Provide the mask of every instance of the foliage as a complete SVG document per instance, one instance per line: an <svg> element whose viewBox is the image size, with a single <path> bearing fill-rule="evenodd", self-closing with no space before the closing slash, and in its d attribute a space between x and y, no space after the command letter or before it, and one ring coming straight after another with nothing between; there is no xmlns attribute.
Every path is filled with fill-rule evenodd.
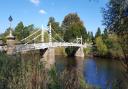
<svg viewBox="0 0 128 89"><path fill-rule="evenodd" d="M123 60L122 58L121 62L125 69L125 72L128 73L128 60L127 61L128 57L128 4L127 0L110 0L107 5L106 8L103 9L103 21L104 23L103 24L107 27L105 28L109 29L109 32L116 34L118 38L118 42L120 45L123 55ZM126 73L125 78L127 78L126 80L128 80L128 74L127 75ZM125 81L127 82L128 82L128 81Z"/></svg>
<svg viewBox="0 0 128 89"><path fill-rule="evenodd" d="M127 0L122 0L124 1L120 0L110 0L106 8L103 9L104 23L105 26L107 26L105 27L109 29L109 31L114 32L116 35L117 33L118 38L119 38L118 40L120 44L124 54L124 58L127 59L128 50L127 50L128 48L128 44L127 46L128 39L127 41L128 37L128 33L127 35L128 31L128 19L127 14L128 16L127 12L128 14L128 5Z"/></svg>
<svg viewBox="0 0 128 89"><path fill-rule="evenodd" d="M99 36L101 36L101 31L99 27L98 28L98 29L96 33L95 38Z"/></svg>
<svg viewBox="0 0 128 89"><path fill-rule="evenodd" d="M70 86L70 89L86 89L86 84L85 83L82 76L80 76L80 74L78 70L75 70L75 68L71 70L67 70L62 73L63 74L58 75L58 74L55 67L53 67L49 70L45 69L44 64L38 59L40 59L39 55L35 54L35 52L28 52L26 56L26 54L22 54L16 57L17 56L9 56L4 53L0 53L0 89L69 89ZM89 86L87 89L90 89ZM72 66L74 65L73 63Z"/></svg>
<svg viewBox="0 0 128 89"><path fill-rule="evenodd" d="M50 84L48 89L61 89L61 86L60 81L57 76L58 76L58 75L55 68L53 67L49 72L49 73L51 84Z"/></svg>
<svg viewBox="0 0 128 89"><path fill-rule="evenodd" d="M94 42L94 39L93 32L88 32L87 34L87 38L86 42Z"/></svg>
<svg viewBox="0 0 128 89"><path fill-rule="evenodd" d="M26 37L30 34L30 30L31 32L34 28L34 26L33 25L25 26L24 27L23 22L19 22L21 23L18 23L16 27L15 26L14 34L17 40L18 38L19 41Z"/></svg>
<svg viewBox="0 0 128 89"><path fill-rule="evenodd" d="M79 38L82 37L83 39L82 40L84 43L87 38L87 34L86 29L83 24L83 23L80 18L76 13L69 13L69 14L65 16L63 21L62 24L61 28L63 28L64 35L64 39L63 37L64 41L69 42L76 42L76 38L79 37ZM76 48L72 47L68 48L65 49L67 50L65 50L68 56L73 56L76 51Z"/></svg>
<svg viewBox="0 0 128 89"><path fill-rule="evenodd" d="M65 28L64 39L64 40L68 42L72 41L78 37L81 37L82 35L83 41L84 43L86 38L87 40L87 33L82 21L81 21L79 16L75 13L71 13L67 15L66 15L62 23L62 26L64 30Z"/></svg>
<svg viewBox="0 0 128 89"><path fill-rule="evenodd" d="M103 38L99 36L99 37L96 38L96 45L98 52L102 55L106 55L108 51L107 47L104 43L102 39Z"/></svg>
<svg viewBox="0 0 128 89"><path fill-rule="evenodd" d="M55 40L59 41L62 41L63 35L63 30L62 32L60 25L59 27L59 22L56 22L55 18L54 17L50 17L48 23L48 27L51 23L52 33L52 35L54 39L53 40L57 41Z"/></svg>
<svg viewBox="0 0 128 89"><path fill-rule="evenodd" d="M107 44L109 54L111 54L113 58L121 58L123 55L123 53L119 43L118 42L118 38L116 34L111 34L111 36L110 34L106 40L105 38L105 44Z"/></svg>
<svg viewBox="0 0 128 89"><path fill-rule="evenodd" d="M113 58L117 58L121 59L123 55L123 54L120 44L119 44L117 35L113 33L114 34L109 34L105 28L101 36L96 37L95 40L96 50L94 50L98 52L99 55L100 53L100 56L110 57Z"/></svg>
<svg viewBox="0 0 128 89"><path fill-rule="evenodd" d="M84 50L84 54L87 55L88 55L93 52L91 47L88 47L83 49Z"/></svg>
<svg viewBox="0 0 128 89"><path fill-rule="evenodd" d="M23 31L24 27L23 22L22 22L18 23L19 24L15 27L15 31L14 35L15 35L17 39L21 40L23 38L22 34L23 36Z"/></svg>
<svg viewBox="0 0 128 89"><path fill-rule="evenodd" d="M75 13L69 13L69 14L65 16L63 21L62 22L62 27L66 29L64 30L68 30L68 29L70 26L71 25L74 23L80 22L79 23L83 24L83 22L81 21L79 16Z"/></svg>

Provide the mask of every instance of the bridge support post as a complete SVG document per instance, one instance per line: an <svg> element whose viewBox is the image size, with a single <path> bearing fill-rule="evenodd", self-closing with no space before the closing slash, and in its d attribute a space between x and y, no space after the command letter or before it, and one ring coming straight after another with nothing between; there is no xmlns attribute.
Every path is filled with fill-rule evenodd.
<svg viewBox="0 0 128 89"><path fill-rule="evenodd" d="M41 37L41 41L43 44L44 40L44 33L43 24L42 26Z"/></svg>
<svg viewBox="0 0 128 89"><path fill-rule="evenodd" d="M11 29L10 32L8 36L7 37L7 43L6 41L7 45L7 50L6 51L8 55L10 55L14 54L15 46L15 38L12 34L12 33Z"/></svg>
<svg viewBox="0 0 128 89"><path fill-rule="evenodd" d="M52 43L52 29L51 24L50 22L49 29L49 43Z"/></svg>
<svg viewBox="0 0 128 89"><path fill-rule="evenodd" d="M55 61L55 57L54 48L47 48L45 49L41 49L40 52L42 59L41 57L41 61L45 64L45 68L48 69L49 69L53 66L54 66Z"/></svg>
<svg viewBox="0 0 128 89"><path fill-rule="evenodd" d="M75 54L76 57L84 57L84 52L83 47L82 47L78 48L78 49Z"/></svg>

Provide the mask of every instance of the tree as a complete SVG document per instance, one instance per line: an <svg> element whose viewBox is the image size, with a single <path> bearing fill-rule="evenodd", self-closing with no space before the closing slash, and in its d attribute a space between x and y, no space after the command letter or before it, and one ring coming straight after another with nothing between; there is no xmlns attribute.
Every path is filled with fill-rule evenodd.
<svg viewBox="0 0 128 89"><path fill-rule="evenodd" d="M83 23L80 18L76 13L69 13L69 14L65 16L64 20L63 20L61 28L63 29L64 35L64 41L69 42L76 42L76 38L79 37L79 38L82 37L83 39L83 41L84 43L87 38L87 34L86 29L83 24ZM75 53L78 48L72 47L67 47L69 48L65 48L67 49L65 50L69 57L70 56L74 56Z"/></svg>
<svg viewBox="0 0 128 89"><path fill-rule="evenodd" d="M15 30L14 35L17 37L15 38L19 40L23 39L23 33L24 27L23 22L19 22L15 28Z"/></svg>
<svg viewBox="0 0 128 89"><path fill-rule="evenodd" d="M104 43L102 39L103 38L99 36L99 37L96 38L96 43L97 51L101 54L99 55L103 55L103 56L107 54L108 50L106 45Z"/></svg>
<svg viewBox="0 0 128 89"><path fill-rule="evenodd" d="M78 22L82 24L84 23L81 21L79 16L75 13L69 13L69 14L65 16L63 21L62 22L62 27L66 30L67 28L67 31L69 27L73 24Z"/></svg>
<svg viewBox="0 0 128 89"><path fill-rule="evenodd" d="M57 40L60 41L62 39L63 35L63 33L59 25L59 22L56 22L55 18L54 17L50 17L48 23L48 27L51 23L52 31L52 35L56 41Z"/></svg>
<svg viewBox="0 0 128 89"><path fill-rule="evenodd" d="M14 32L14 36L15 35L17 40L19 41L28 36L29 36L30 32L32 32L34 29L35 31L34 26L33 24L26 26L23 25L23 22L19 22L15 28Z"/></svg>
<svg viewBox="0 0 128 89"><path fill-rule="evenodd" d="M103 34L102 33L103 39L104 39L108 37L108 30L106 29L104 29Z"/></svg>
<svg viewBox="0 0 128 89"><path fill-rule="evenodd" d="M59 22L56 22L54 17L50 17L48 22L48 26L51 24L52 29L56 31L58 31L60 27L59 26Z"/></svg>
<svg viewBox="0 0 128 89"><path fill-rule="evenodd" d="M121 48L123 52L124 57L122 61L121 62L124 67L126 70L126 72L128 72L128 59L127 61L128 57L128 39L127 41L128 37L128 5L127 0L110 0L105 8L103 8L103 24L107 27L105 28L110 30L108 31L112 33L110 34L115 33L117 35L118 39L118 43L119 43ZM128 74L127 73L127 78L128 78Z"/></svg>
<svg viewBox="0 0 128 89"><path fill-rule="evenodd" d="M92 42L94 41L93 32L88 32L87 37L88 35L87 40L87 41Z"/></svg>
<svg viewBox="0 0 128 89"><path fill-rule="evenodd" d="M86 38L87 38L87 34L86 29L84 26L82 21L81 21L79 16L75 13L71 13L67 15L66 15L62 23L62 27L64 30L64 40L68 42L75 40L77 37L81 37L82 35L83 41L84 43Z"/></svg>
<svg viewBox="0 0 128 89"><path fill-rule="evenodd" d="M101 36L101 31L99 27L98 27L95 37L95 38L99 36Z"/></svg>

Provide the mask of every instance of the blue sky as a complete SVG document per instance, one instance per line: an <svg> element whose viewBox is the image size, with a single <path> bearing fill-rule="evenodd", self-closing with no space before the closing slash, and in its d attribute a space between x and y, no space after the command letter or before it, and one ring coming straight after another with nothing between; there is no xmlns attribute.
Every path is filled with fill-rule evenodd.
<svg viewBox="0 0 128 89"><path fill-rule="evenodd" d="M85 26L88 31L92 31L95 33L98 27L102 27L100 28L103 29L102 22L102 17L101 8L104 7L108 0L0 0L0 33L4 32L6 28L10 27L9 26L8 17L11 15L13 17L13 21L12 25L13 29L20 21L23 21L24 23L24 25L34 24L35 26L41 28L42 24L45 26L47 25L48 19L51 16L55 17L56 21L61 22L63 21L64 16L68 14L69 13L75 12L76 13L80 16L81 20L83 21Z"/></svg>

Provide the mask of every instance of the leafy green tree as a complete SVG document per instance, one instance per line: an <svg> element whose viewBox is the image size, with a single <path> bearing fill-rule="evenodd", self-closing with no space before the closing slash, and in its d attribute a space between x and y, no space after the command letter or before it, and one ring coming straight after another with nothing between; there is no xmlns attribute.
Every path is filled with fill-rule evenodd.
<svg viewBox="0 0 128 89"><path fill-rule="evenodd" d="M99 37L96 38L96 43L97 51L101 54L99 55L103 55L103 56L107 54L108 50L106 45L104 43L102 39L103 38L99 36Z"/></svg>
<svg viewBox="0 0 128 89"><path fill-rule="evenodd" d="M104 19L103 21L105 26L107 27L105 28L108 28L111 33L116 33L119 38L119 42L122 48L124 54L124 58L127 59L128 57L128 52L127 48L128 50L128 46L127 44L128 40L125 39L128 39L128 33L127 35L128 31L128 28L127 30L128 26L128 7L127 0L122 0L124 1L120 0L110 0L106 8L103 9L103 13Z"/></svg>
<svg viewBox="0 0 128 89"><path fill-rule="evenodd" d="M95 38L99 36L101 36L101 31L99 27L98 27L95 37Z"/></svg>
<svg viewBox="0 0 128 89"><path fill-rule="evenodd" d="M68 30L69 27L73 24L78 22L82 24L83 24L81 20L80 19L80 18L77 13L69 13L69 14L65 16L63 21L62 22L62 27L67 30Z"/></svg>
<svg viewBox="0 0 128 89"><path fill-rule="evenodd" d="M93 32L88 32L87 34L88 38L87 36L87 41L92 42L94 41Z"/></svg>
<svg viewBox="0 0 128 89"><path fill-rule="evenodd" d="M116 34L111 34L111 36L110 34L106 40L108 40L106 42L109 52L112 56L114 58L120 58L124 55L123 54L120 44L118 42L118 38Z"/></svg>
<svg viewBox="0 0 128 89"><path fill-rule="evenodd" d="M48 26L51 24L52 29L56 31L58 31L60 29L59 24L59 22L56 22L54 17L50 17L48 22Z"/></svg>
<svg viewBox="0 0 128 89"><path fill-rule="evenodd" d="M71 13L67 15L66 15L62 23L62 27L65 31L64 36L64 40L68 42L75 40L77 37L81 37L82 35L83 41L84 43L86 38L87 40L87 34L86 29L83 24L83 23L80 18L76 13Z"/></svg>
<svg viewBox="0 0 128 89"><path fill-rule="evenodd" d="M103 23L106 27L106 29L109 29L109 32L114 33L117 35L118 39L118 43L119 43L122 50L122 52L124 56L123 55L123 60L121 60L121 62L125 69L126 73L125 78L127 78L126 80L128 80L128 60L127 61L128 57L128 39L127 41L128 37L128 5L127 0L110 0L105 8L103 8ZM128 82L128 81L125 81L127 82Z"/></svg>
<svg viewBox="0 0 128 89"><path fill-rule="evenodd" d="M15 35L17 40L19 41L28 36L29 36L32 31L35 30L34 27L34 25L33 24L26 26L23 25L23 22L19 22L21 23L18 23L16 27L15 26L14 35Z"/></svg>
<svg viewBox="0 0 128 89"><path fill-rule="evenodd" d="M107 29L104 29L103 34L102 34L104 39L108 37L108 33L109 34Z"/></svg>
<svg viewBox="0 0 128 89"><path fill-rule="evenodd" d="M15 30L14 35L17 37L15 38L19 40L23 39L23 33L24 27L23 22L20 22L20 24L19 22L15 28Z"/></svg>
<svg viewBox="0 0 128 89"><path fill-rule="evenodd" d="M64 35L64 41L69 42L76 42L76 38L78 37L82 37L83 39L83 41L84 43L87 38L87 34L86 29L83 24L83 23L80 18L76 13L69 13L69 14L65 16L64 20L63 20L61 28L63 29ZM67 47L69 48L65 48L67 49L65 50L69 57L70 56L74 56L75 53L78 48L71 47Z"/></svg>
<svg viewBox="0 0 128 89"><path fill-rule="evenodd" d="M52 31L52 36L55 38L52 40L56 40L61 41L63 36L63 33L59 25L59 22L56 22L55 18L54 17L50 17L48 23L48 27L51 23Z"/></svg>

